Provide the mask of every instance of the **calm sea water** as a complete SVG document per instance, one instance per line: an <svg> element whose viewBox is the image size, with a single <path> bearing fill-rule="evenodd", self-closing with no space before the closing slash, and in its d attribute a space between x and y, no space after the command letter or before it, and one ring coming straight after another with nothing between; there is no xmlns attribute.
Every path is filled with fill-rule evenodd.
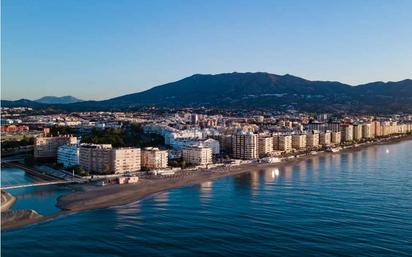
<svg viewBox="0 0 412 257"><path fill-rule="evenodd" d="M215 181L173 190L128 205L78 213L15 230L2 233L2 256L196 256L412 256L412 140L392 145L371 147L354 153L330 154L278 169L269 169L220 179Z"/></svg>

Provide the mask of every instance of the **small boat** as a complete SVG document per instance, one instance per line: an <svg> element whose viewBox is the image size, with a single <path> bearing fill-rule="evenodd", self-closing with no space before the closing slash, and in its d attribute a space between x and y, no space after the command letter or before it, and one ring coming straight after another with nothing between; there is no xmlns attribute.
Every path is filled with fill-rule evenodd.
<svg viewBox="0 0 412 257"><path fill-rule="evenodd" d="M325 151L329 152L336 153L340 151L340 148L336 147L337 148L329 148Z"/></svg>

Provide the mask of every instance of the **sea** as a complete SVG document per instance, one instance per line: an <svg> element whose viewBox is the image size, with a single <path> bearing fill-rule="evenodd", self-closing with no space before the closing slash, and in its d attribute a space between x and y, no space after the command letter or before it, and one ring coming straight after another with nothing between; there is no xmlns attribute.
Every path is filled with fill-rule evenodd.
<svg viewBox="0 0 412 257"><path fill-rule="evenodd" d="M352 152L321 154L310 159L276 168L268 168L166 191L126 205L81 212L60 216L54 219L1 233L1 256L29 256L34 257L59 256L217 256L412 256L412 140L394 144L372 146ZM17 197L15 208L33 208L41 214L51 214L59 211L55 206L57 197L72 190L66 186L49 186L45 188L17 189L9 191ZM12 169L2 169L2 185L33 180L20 170Z"/></svg>

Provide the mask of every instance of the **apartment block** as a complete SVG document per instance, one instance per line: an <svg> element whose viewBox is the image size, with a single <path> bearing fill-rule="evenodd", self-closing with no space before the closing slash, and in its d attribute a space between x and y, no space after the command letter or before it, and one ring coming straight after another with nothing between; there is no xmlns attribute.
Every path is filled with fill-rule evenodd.
<svg viewBox="0 0 412 257"><path fill-rule="evenodd" d="M322 133L319 134L319 144L323 146L330 146L331 144L331 132L327 132L329 131Z"/></svg>
<svg viewBox="0 0 412 257"><path fill-rule="evenodd" d="M353 126L353 140L359 141L360 140L363 138L362 131L362 124L358 124Z"/></svg>
<svg viewBox="0 0 412 257"><path fill-rule="evenodd" d="M292 136L292 148L297 149L302 149L306 148L306 134L295 134L293 135Z"/></svg>
<svg viewBox="0 0 412 257"><path fill-rule="evenodd" d="M307 147L311 148L315 148L319 146L319 133L313 132L315 133L311 133L307 134Z"/></svg>
<svg viewBox="0 0 412 257"><path fill-rule="evenodd" d="M140 148L126 147L122 148L115 148L111 150L111 171L116 174L139 171L141 168L141 152Z"/></svg>
<svg viewBox="0 0 412 257"><path fill-rule="evenodd" d="M63 164L63 168L67 168L79 165L79 148L77 144L72 144L74 145L62 145L58 147L57 154L57 163Z"/></svg>
<svg viewBox="0 0 412 257"><path fill-rule="evenodd" d="M271 137L263 136L259 136L258 139L258 147L259 157L263 157L273 152L273 138Z"/></svg>
<svg viewBox="0 0 412 257"><path fill-rule="evenodd" d="M292 136L290 135L279 135L279 149L277 150L288 152L292 150Z"/></svg>
<svg viewBox="0 0 412 257"><path fill-rule="evenodd" d="M353 125L349 124L343 124L342 126L341 124L342 134L342 140L347 142L349 141L353 141Z"/></svg>
<svg viewBox="0 0 412 257"><path fill-rule="evenodd" d="M372 123L367 123L362 125L362 134L363 138L365 138L370 139L375 137L374 126L373 127Z"/></svg>
<svg viewBox="0 0 412 257"><path fill-rule="evenodd" d="M166 150L160 150L159 148L151 147L147 147L142 150L141 155L141 165L142 167L150 170L153 169L162 169L167 168L168 164L168 151Z"/></svg>
<svg viewBox="0 0 412 257"><path fill-rule="evenodd" d="M79 158L80 156L79 162L80 166L86 171L93 173L100 174L107 174L112 173L111 167L112 165L112 148L111 144L81 144L79 150Z"/></svg>
<svg viewBox="0 0 412 257"><path fill-rule="evenodd" d="M192 147L187 147L183 148L182 153L183 160L187 162L188 163L196 165L203 165L212 164L212 149L211 149L207 147L195 146L190 146Z"/></svg>
<svg viewBox="0 0 412 257"><path fill-rule="evenodd" d="M45 158L55 158L57 157L57 153L58 147L67 144L75 144L77 143L77 139L76 137L66 136L60 136L58 137L39 137L35 139L34 148L34 158L38 159Z"/></svg>
<svg viewBox="0 0 412 257"><path fill-rule="evenodd" d="M82 168L87 171L92 173L99 174L116 174L128 172L134 172L140 170L141 166L141 152L140 148L124 147L126 148L114 148L109 144L81 144L79 150L79 163Z"/></svg>
<svg viewBox="0 0 412 257"><path fill-rule="evenodd" d="M249 160L258 158L258 136L256 135L251 132L237 131L236 133L232 135L232 154L234 158L238 159L242 159Z"/></svg>
<svg viewBox="0 0 412 257"><path fill-rule="evenodd" d="M332 132L331 135L331 143L337 145L341 143L341 132Z"/></svg>

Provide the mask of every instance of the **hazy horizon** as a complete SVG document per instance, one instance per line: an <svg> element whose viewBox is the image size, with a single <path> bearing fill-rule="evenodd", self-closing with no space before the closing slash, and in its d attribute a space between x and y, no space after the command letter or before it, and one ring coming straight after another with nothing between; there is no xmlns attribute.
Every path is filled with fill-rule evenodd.
<svg viewBox="0 0 412 257"><path fill-rule="evenodd" d="M179 1L99 1L95 0L85 1L74 0L60 1L17 1L3 0L2 5L2 99L13 100L24 98L33 100L45 96L62 96L69 95L82 99L102 100L141 91L199 73L208 74L261 71L277 74L290 74L312 80L338 81L346 84L355 85L378 81L398 81L412 78L412 38L410 13L412 2L403 0L389 1L372 0L366 1L333 1L319 0L307 2L297 1L261 1L254 3L243 1L211 1L205 2Z"/></svg>

